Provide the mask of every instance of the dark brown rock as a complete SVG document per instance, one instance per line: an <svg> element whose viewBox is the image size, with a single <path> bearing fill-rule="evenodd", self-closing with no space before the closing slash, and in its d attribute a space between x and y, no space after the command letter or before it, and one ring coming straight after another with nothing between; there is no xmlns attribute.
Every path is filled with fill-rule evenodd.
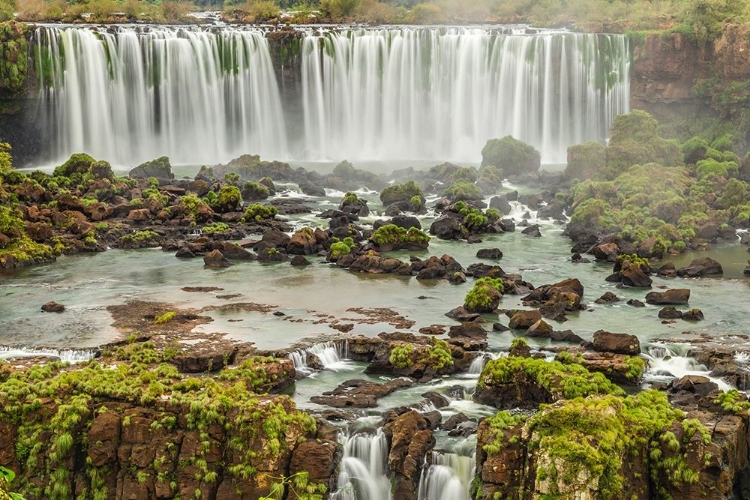
<svg viewBox="0 0 750 500"><path fill-rule="evenodd" d="M41 306L41 310L45 312L51 312L60 313L65 310L65 305L52 301L51 301L46 303Z"/></svg>
<svg viewBox="0 0 750 500"><path fill-rule="evenodd" d="M635 356L640 355L641 351L640 343L637 337L633 335L607 332L602 329L594 333L592 346L595 351L602 352L608 352L631 355Z"/></svg>
<svg viewBox="0 0 750 500"><path fill-rule="evenodd" d="M690 289L669 289L663 292L651 292L646 295L646 302L653 305L683 305L688 304L690 293Z"/></svg>

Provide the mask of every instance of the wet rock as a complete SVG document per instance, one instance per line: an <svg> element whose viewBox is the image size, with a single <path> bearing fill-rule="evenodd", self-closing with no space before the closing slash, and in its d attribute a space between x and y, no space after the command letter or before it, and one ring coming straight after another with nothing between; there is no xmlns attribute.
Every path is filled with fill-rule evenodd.
<svg viewBox="0 0 750 500"><path fill-rule="evenodd" d="M434 391L429 391L422 394L422 398L423 397L432 403L435 408L438 409L448 406L450 404L450 400L441 394Z"/></svg>
<svg viewBox="0 0 750 500"><path fill-rule="evenodd" d="M453 215L445 214L433 222L429 230L430 234L437 236L439 239L448 240L455 240L461 238L461 224L459 219Z"/></svg>
<svg viewBox="0 0 750 500"><path fill-rule="evenodd" d="M677 270L677 275L681 277L700 277L721 276L723 273L723 269L720 263L715 260L708 257L703 257L692 261L689 266L684 267Z"/></svg>
<svg viewBox="0 0 750 500"><path fill-rule="evenodd" d="M290 465L290 476L302 472L307 472L310 482L326 484L330 492L333 488L336 476L335 472L341 458L342 453L335 441L308 439L297 445L292 455Z"/></svg>
<svg viewBox="0 0 750 500"><path fill-rule="evenodd" d="M398 378L382 384L358 379L345 381L332 391L328 391L319 396L314 396L309 400L314 403L339 408L372 408L377 407L377 400L402 388L410 387L413 383L411 380Z"/></svg>
<svg viewBox="0 0 750 500"><path fill-rule="evenodd" d="M304 256L300 255L295 255L291 260L291 265L297 267L302 267L311 265L311 264Z"/></svg>
<svg viewBox="0 0 750 500"><path fill-rule="evenodd" d="M653 305L683 305L688 304L690 293L690 289L669 289L663 292L651 292L646 295L646 302Z"/></svg>
<svg viewBox="0 0 750 500"><path fill-rule="evenodd" d="M652 280L642 269L640 265L633 264L629 261L623 261L619 273L619 281L626 286L642 288L650 288L652 284Z"/></svg>
<svg viewBox="0 0 750 500"><path fill-rule="evenodd" d="M631 299L627 301L627 305L629 305L633 307L640 308L645 307L645 304L639 300L635 299Z"/></svg>
<svg viewBox="0 0 750 500"><path fill-rule="evenodd" d="M154 178L168 180L174 179L174 176L169 158L163 155L162 157L149 161L143 163L131 170L128 175L132 178L141 179Z"/></svg>
<svg viewBox="0 0 750 500"><path fill-rule="evenodd" d="M461 337L465 337L477 339L485 339L487 336L487 332L480 324L472 322L465 322L459 325L455 325L451 326L448 333L448 337L452 338Z"/></svg>
<svg viewBox="0 0 750 500"><path fill-rule="evenodd" d="M602 373L610 380L618 384L636 386L642 381L643 371L635 368L639 365L632 362L634 358L627 355L608 352L595 352L587 351L576 357L575 362L580 364L590 371ZM645 362L641 366L646 367Z"/></svg>
<svg viewBox="0 0 750 500"><path fill-rule="evenodd" d="M508 325L510 329L527 329L542 319L541 313L537 310L517 310L511 317Z"/></svg>
<svg viewBox="0 0 750 500"><path fill-rule="evenodd" d="M616 243L612 242L607 243L603 243L596 246L591 250L597 260L602 261L611 262L613 263L617 261L617 258L620 253L620 250Z"/></svg>
<svg viewBox="0 0 750 500"><path fill-rule="evenodd" d="M561 331L551 331L550 336L551 340L568 342L581 344L585 341L579 336L570 330L565 330Z"/></svg>
<svg viewBox="0 0 750 500"><path fill-rule="evenodd" d="M498 332L502 332L509 331L508 327L500 323L496 322L497 323L493 323L492 327L493 331Z"/></svg>
<svg viewBox="0 0 750 500"><path fill-rule="evenodd" d="M672 306L662 308L659 312L657 316L661 319L681 319L683 316L683 312L676 310L676 308Z"/></svg>
<svg viewBox="0 0 750 500"><path fill-rule="evenodd" d="M449 317L458 321L465 322L470 322L475 320L480 317L480 313L471 313L467 311L462 305L453 309L444 315Z"/></svg>
<svg viewBox="0 0 750 500"><path fill-rule="evenodd" d="M600 330L594 333L592 346L595 351L602 352L608 352L631 355L635 356L640 355L641 351L640 343L637 337L633 335L607 332L608 331Z"/></svg>
<svg viewBox="0 0 750 500"><path fill-rule="evenodd" d="M704 315L702 311L698 308L694 308L682 313L682 320L693 321L701 321L704 319Z"/></svg>
<svg viewBox="0 0 750 500"><path fill-rule="evenodd" d="M392 224L407 230L411 228L415 228L421 230L422 226L418 218L413 216L403 215L395 215L392 219L383 221L384 220L377 220L373 225L373 229L377 230L378 228L388 224Z"/></svg>
<svg viewBox="0 0 750 500"><path fill-rule="evenodd" d="M537 223L533 225L529 226L523 230L522 229L522 234L523 234L534 237L541 237L542 235L540 231L540 227Z"/></svg>
<svg viewBox="0 0 750 500"><path fill-rule="evenodd" d="M49 312L60 313L65 310L65 305L52 301L46 303L41 306L41 310L45 312Z"/></svg>
<svg viewBox="0 0 750 500"><path fill-rule="evenodd" d="M512 208L505 194L501 196L493 196L490 200L489 207L497 210L504 215L508 215L512 212Z"/></svg>
<svg viewBox="0 0 750 500"><path fill-rule="evenodd" d="M393 474L393 496L402 500L417 500L418 484L425 455L435 444L435 439L427 420L417 412L411 410L386 423L384 430L386 434L391 436L391 446L388 461L389 468Z"/></svg>
<svg viewBox="0 0 750 500"><path fill-rule="evenodd" d="M221 242L220 248L219 248L224 257L231 260L252 260L255 258L254 255L245 249L238 245L230 242Z"/></svg>
<svg viewBox="0 0 750 500"><path fill-rule="evenodd" d="M529 337L536 337L549 338L553 330L551 326L542 319L540 319L528 328L525 335Z"/></svg>
<svg viewBox="0 0 750 500"><path fill-rule="evenodd" d="M462 423L472 420L464 414L460 412L454 415L441 424L441 429L447 431L451 431L457 428Z"/></svg>
<svg viewBox="0 0 750 500"><path fill-rule="evenodd" d="M514 232L515 230L515 223L513 219L505 218L507 219L501 219L498 223L498 224L500 228L504 232Z"/></svg>
<svg viewBox="0 0 750 500"><path fill-rule="evenodd" d="M438 429L442 420L442 416L440 412L434 409L433 411L422 413L422 415L428 423L429 428L432 430Z"/></svg>
<svg viewBox="0 0 750 500"><path fill-rule="evenodd" d="M181 246L183 247L178 248L177 253L176 251L175 257L180 258L194 258L198 256L187 246Z"/></svg>
<svg viewBox="0 0 750 500"><path fill-rule="evenodd" d="M601 297L595 300L595 303L600 304L611 304L619 302L622 300L613 293L611 292L605 292Z"/></svg>
<svg viewBox="0 0 750 500"><path fill-rule="evenodd" d="M307 181L302 181L298 184L300 189L305 195L311 196L324 197L326 193L325 194L325 189L321 186L315 185Z"/></svg>
<svg viewBox="0 0 750 500"><path fill-rule="evenodd" d="M684 392L688 392L702 396L706 396L718 388L718 385L706 377L697 375L686 375L672 383L669 391L673 393Z"/></svg>
<svg viewBox="0 0 750 500"><path fill-rule="evenodd" d="M498 260L502 259L503 255L502 251L498 248L488 248L484 249L480 249L477 253L475 257L485 259Z"/></svg>
<svg viewBox="0 0 750 500"><path fill-rule="evenodd" d="M224 256L221 251L217 250L213 250L204 256L204 266L211 268L218 268L229 267L231 264Z"/></svg>
<svg viewBox="0 0 750 500"><path fill-rule="evenodd" d="M658 276L665 277L672 277L676 276L676 270L675 265L671 262L667 262L658 268L656 272Z"/></svg>

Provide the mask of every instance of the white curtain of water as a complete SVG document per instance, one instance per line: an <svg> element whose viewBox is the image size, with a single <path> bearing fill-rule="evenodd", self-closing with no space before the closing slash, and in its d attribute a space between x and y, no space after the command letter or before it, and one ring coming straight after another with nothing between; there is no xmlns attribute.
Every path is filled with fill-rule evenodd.
<svg viewBox="0 0 750 500"><path fill-rule="evenodd" d="M125 27L112 29L39 27L36 33L36 51L46 121L50 127L51 156L58 161L73 153L84 152L117 164L134 164L167 154L174 163L214 163L245 153L258 153L266 157L278 157L287 151L283 113L267 40L261 31L226 28L216 31L162 27L143 30Z"/></svg>
<svg viewBox="0 0 750 500"><path fill-rule="evenodd" d="M419 485L418 500L470 500L470 486L475 470L475 456L464 456L453 453L432 452L432 465L424 470Z"/></svg>
<svg viewBox="0 0 750 500"><path fill-rule="evenodd" d="M478 160L487 139L511 135L540 149L544 163L565 162L567 146L591 140L604 140L615 115L629 111L629 47L625 37L617 35L546 33L533 35L499 34L483 29L400 29L342 31L304 38L302 56L302 76L305 119L305 154L311 158L373 158Z"/></svg>
<svg viewBox="0 0 750 500"><path fill-rule="evenodd" d="M122 165L131 165L166 154L176 164L217 163L250 152L269 158L353 160L412 159L477 161L487 139L511 135L537 146L545 162L565 162L567 146L591 140L604 140L615 115L629 111L630 52L625 36L551 32L532 35L465 28L440 29L406 28L337 31L321 35L303 34L300 99L290 99L288 106L303 105L303 135L288 141L283 109L267 39L261 30L227 27L211 30L191 27L38 27L34 45L52 160L60 161L79 151Z"/></svg>
<svg viewBox="0 0 750 500"><path fill-rule="evenodd" d="M338 342L328 341L330 342L319 343L304 349L299 349L288 354L288 356L293 362L296 370L309 375L313 370L308 364L308 354L314 354L325 369L336 371L346 367L344 362L348 357L348 341Z"/></svg>
<svg viewBox="0 0 750 500"><path fill-rule="evenodd" d="M96 354L95 350L55 349L24 347L20 347L0 346L0 360L8 360L40 356L56 358L63 362L71 363L72 364L86 362L95 358Z"/></svg>
<svg viewBox="0 0 750 500"><path fill-rule="evenodd" d="M390 485L387 467L388 449L387 440L381 428L374 435L368 434L356 434L352 436L342 436L344 451L338 481L338 489L331 496L331 500L391 500Z"/></svg>

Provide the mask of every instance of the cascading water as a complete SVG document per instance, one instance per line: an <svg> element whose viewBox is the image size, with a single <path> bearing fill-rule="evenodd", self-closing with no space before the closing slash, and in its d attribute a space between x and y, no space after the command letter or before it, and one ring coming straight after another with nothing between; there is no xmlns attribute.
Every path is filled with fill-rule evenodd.
<svg viewBox="0 0 750 500"><path fill-rule="evenodd" d="M344 367L343 362L348 358L348 342L329 342L319 343L307 348L294 351L289 354L289 358L294 362L295 369L305 374L309 374L313 372L313 368L309 367L309 356L313 355L317 358L317 362L325 369L336 371Z"/></svg>
<svg viewBox="0 0 750 500"><path fill-rule="evenodd" d="M175 163L217 163L248 152L258 153L267 157L286 157L286 136L278 89L266 38L261 31L227 28L215 31L186 28L153 27L149 28L65 28L39 27L35 33L37 66L42 89L53 159L65 158L72 153L82 152L119 164L133 164L167 154Z"/></svg>
<svg viewBox="0 0 750 500"><path fill-rule="evenodd" d="M23 347L0 346L0 360L18 359L30 357L47 357L59 359L60 361L73 364L86 362L96 357L98 353L94 350L54 349Z"/></svg>
<svg viewBox="0 0 750 500"><path fill-rule="evenodd" d="M565 162L567 146L591 140L603 141L615 116L629 110L630 51L625 36L545 32L525 34L481 28L406 28L334 31L324 34L302 33L300 89L287 90L288 102L282 103L265 32L254 28L146 27L39 27L35 33L33 47L41 89L50 160L58 162L79 151L121 165L130 165L167 154L175 164L220 163L244 153L260 154L267 159L356 160L410 159L478 161L486 140L510 134L539 148L544 162ZM293 122L295 140L288 140L284 116L302 103L301 129Z"/></svg>
<svg viewBox="0 0 750 500"><path fill-rule="evenodd" d="M368 434L357 434L349 436L342 435L342 442L344 450L338 482L338 489L331 496L331 500L391 500L387 466L388 448L386 437L380 428L374 435Z"/></svg>
<svg viewBox="0 0 750 500"><path fill-rule="evenodd" d="M478 160L487 139L511 135L540 149L544 162L565 162L568 145L594 140L604 140L615 116L629 110L629 46L624 36L562 33L528 35L498 34L486 29L402 29L337 31L320 36L307 36L303 43L302 76L305 117L306 155L318 158L388 158Z"/></svg>
<svg viewBox="0 0 750 500"><path fill-rule="evenodd" d="M476 463L474 456L464 456L453 453L432 452L432 465L424 469L420 481L418 495L418 500L470 500L470 485L474 475Z"/></svg>

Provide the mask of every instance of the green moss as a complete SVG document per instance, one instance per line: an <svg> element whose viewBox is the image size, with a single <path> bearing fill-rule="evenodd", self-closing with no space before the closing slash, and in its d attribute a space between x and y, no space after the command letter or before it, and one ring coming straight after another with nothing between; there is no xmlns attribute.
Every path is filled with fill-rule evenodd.
<svg viewBox="0 0 750 500"><path fill-rule="evenodd" d="M494 279L489 277L485 277L477 280L472 288L465 297L464 302L464 307L471 312L489 312L497 308L500 299L504 290L504 286L501 279Z"/></svg>
<svg viewBox="0 0 750 500"><path fill-rule="evenodd" d="M188 194L181 197L179 201L179 205L192 219L196 219L201 211L210 211L209 205L196 195L192 194Z"/></svg>
<svg viewBox="0 0 750 500"><path fill-rule="evenodd" d="M380 196L381 201L385 207L397 202L410 201L413 197L418 196L421 200L425 199L421 188L413 181L409 181L403 184L398 184L386 187L381 191Z"/></svg>
<svg viewBox="0 0 750 500"><path fill-rule="evenodd" d="M646 367L646 361L639 357L631 357L626 358L625 362L627 369L625 376L628 380L635 382L640 381L643 376L643 373Z"/></svg>
<svg viewBox="0 0 750 500"><path fill-rule="evenodd" d="M493 416L484 420L489 424L493 439L488 443L483 446L483 450L489 455L494 455L499 453L506 438L506 431L511 428L518 426L525 421L525 417L520 415L513 415L506 411L500 411Z"/></svg>
<svg viewBox="0 0 750 500"><path fill-rule="evenodd" d="M499 384L518 383L518 377L522 377L546 389L554 396L567 399L588 396L594 394L623 394L623 390L608 380L603 374L590 372L582 366L577 364L566 365L558 361L548 362L542 359L515 357L512 356L489 361L483 370L478 382L478 387L483 388Z"/></svg>
<svg viewBox="0 0 750 500"><path fill-rule="evenodd" d="M338 241L331 244L330 249L330 256L332 259L336 259L351 252L352 248L346 243L342 241Z"/></svg>
<svg viewBox="0 0 750 500"><path fill-rule="evenodd" d="M565 171L565 176L569 179L577 179L582 181L598 177L606 170L606 147L598 142L588 142L584 144L575 145L568 147L568 162Z"/></svg>
<svg viewBox="0 0 750 500"><path fill-rule="evenodd" d="M239 189L235 186L226 185L221 188L215 201L210 205L216 210L223 213L237 211L240 207L242 203L242 195Z"/></svg>
<svg viewBox="0 0 750 500"><path fill-rule="evenodd" d="M28 62L28 54L29 50L27 38L29 27L24 23L10 22L0 23L0 87L12 93L22 91L29 73ZM4 17L5 9L0 8L0 17Z"/></svg>
<svg viewBox="0 0 750 500"><path fill-rule="evenodd" d="M270 190L266 185L256 182L248 181L243 185L242 192L242 198L250 201L267 199L270 195ZM239 180L239 174L238 177Z"/></svg>
<svg viewBox="0 0 750 500"><path fill-rule="evenodd" d="M409 343L400 343L391 348L389 359L389 363L394 367L398 369L405 369L418 364L427 367L432 368L436 371L442 370L454 364L451 353L450 347L446 341L438 339L432 338L429 345L416 345Z"/></svg>
<svg viewBox="0 0 750 500"><path fill-rule="evenodd" d="M457 181L444 190L444 195L453 201L462 200L481 200L483 197L481 190L477 185L472 182L464 181Z"/></svg>
<svg viewBox="0 0 750 500"><path fill-rule="evenodd" d="M203 234L209 235L209 236L213 235L224 234L230 232L230 227L226 223L220 222L215 222L208 225L204 226L202 230Z"/></svg>
<svg viewBox="0 0 750 500"><path fill-rule="evenodd" d="M541 155L534 147L516 139L511 136L507 136L500 139L492 139L487 142L482 151L482 167L493 166L501 169L504 175L508 176L537 171L541 164Z"/></svg>
<svg viewBox="0 0 750 500"><path fill-rule="evenodd" d="M714 403L720 405L724 411L737 414L742 413L746 413L750 408L750 404L746 401L741 401L740 395L738 389L734 389L722 392L716 400L714 400Z"/></svg>
<svg viewBox="0 0 750 500"><path fill-rule="evenodd" d="M391 350L389 357L389 363L396 368L400 369L404 369L412 366L415 362L411 359L411 355L414 349L414 345L410 343L395 345Z"/></svg>
<svg viewBox="0 0 750 500"><path fill-rule="evenodd" d="M413 244L419 245L426 244L430 241L430 237L425 232L413 227L408 230L394 224L387 224L378 228L369 239L378 246L391 245L396 249Z"/></svg>
<svg viewBox="0 0 750 500"><path fill-rule="evenodd" d="M164 324L169 322L176 318L177 314L177 313L173 311L169 311L161 315L156 316L154 320L154 324L157 325Z"/></svg>
<svg viewBox="0 0 750 500"><path fill-rule="evenodd" d="M243 217L243 221L248 222L274 219L278 212L278 211L275 207L257 204L253 204L246 209Z"/></svg>

